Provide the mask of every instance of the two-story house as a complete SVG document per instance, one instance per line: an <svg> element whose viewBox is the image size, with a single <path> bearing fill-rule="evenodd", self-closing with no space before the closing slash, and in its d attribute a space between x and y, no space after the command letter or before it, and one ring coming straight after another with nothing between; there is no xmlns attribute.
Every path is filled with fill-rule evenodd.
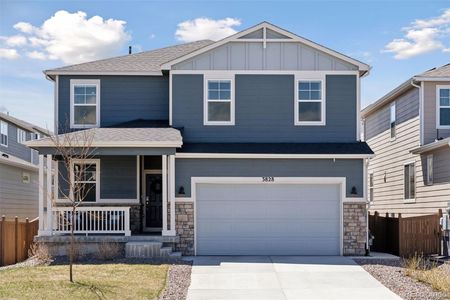
<svg viewBox="0 0 450 300"><path fill-rule="evenodd" d="M48 131L42 128L16 118L4 113L0 113L0 184L0 216L4 215L8 218L13 218L17 216L21 219L27 218L32 219L38 216L38 154L36 150L31 149L25 145L25 142L38 139L43 136L48 136Z"/></svg>
<svg viewBox="0 0 450 300"><path fill-rule="evenodd" d="M137 234L152 233L155 240L175 242L175 248L185 254L208 255L360 255L365 253L367 233L366 192L366 160L374 154L365 142L360 142L360 78L368 74L370 66L268 23L264 22L217 42L205 40L139 53L49 70L44 73L55 83L55 116L59 137L79 135L81 128L94 134L92 142L96 158L87 163L91 173L90 183L95 186L77 217L76 232L85 234L124 233L130 243ZM58 208L52 207L54 201L40 198L53 214L40 229L40 236L56 236L69 230L63 221L68 211L60 205L65 199L57 199ZM50 138L27 143L51 160L58 159L58 154Z"/></svg>
<svg viewBox="0 0 450 300"><path fill-rule="evenodd" d="M431 214L437 213L438 209L445 210L450 204L450 63L414 76L363 110L362 115L364 126L365 139L376 155L370 159L368 171L369 198L371 205L370 210L382 213L400 213L404 216L411 216Z"/></svg>

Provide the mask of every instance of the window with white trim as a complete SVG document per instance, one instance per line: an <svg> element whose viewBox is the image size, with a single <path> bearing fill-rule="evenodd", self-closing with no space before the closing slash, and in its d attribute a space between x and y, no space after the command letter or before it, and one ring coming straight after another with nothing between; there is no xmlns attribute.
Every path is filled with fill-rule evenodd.
<svg viewBox="0 0 450 300"><path fill-rule="evenodd" d="M22 129L18 128L17 129L17 141L18 143L22 143L22 145L25 141L26 143L26 131Z"/></svg>
<svg viewBox="0 0 450 300"><path fill-rule="evenodd" d="M438 94L437 109L437 124L438 128L450 128L450 86L438 86L437 90Z"/></svg>
<svg viewBox="0 0 450 300"><path fill-rule="evenodd" d="M71 114L70 119L72 128L85 128L98 127L100 123L99 117L100 115L100 109L99 105L100 99L100 80L71 80Z"/></svg>
<svg viewBox="0 0 450 300"><path fill-rule="evenodd" d="M407 200L414 200L415 198L416 187L415 178L415 165L414 163L404 164L404 199Z"/></svg>
<svg viewBox="0 0 450 300"><path fill-rule="evenodd" d="M204 118L204 125L234 125L234 102L233 79L211 79L207 78L205 81L205 95Z"/></svg>
<svg viewBox="0 0 450 300"><path fill-rule="evenodd" d="M426 173L427 186L428 185L433 185L433 178L434 180L433 171L433 155L431 154L429 155L427 155Z"/></svg>
<svg viewBox="0 0 450 300"><path fill-rule="evenodd" d="M374 175L373 173L369 173L369 200L371 203L374 199Z"/></svg>
<svg viewBox="0 0 450 300"><path fill-rule="evenodd" d="M323 80L304 80L302 79L297 81L296 97L295 106L295 125L325 125L325 108L324 93Z"/></svg>
<svg viewBox="0 0 450 300"><path fill-rule="evenodd" d="M100 165L98 159L86 159L84 160L73 160L71 166L72 171L71 174L73 182L73 197L76 202L95 202L99 200L99 173Z"/></svg>
<svg viewBox="0 0 450 300"><path fill-rule="evenodd" d="M0 145L7 147L8 145L8 123L4 121L0 121Z"/></svg>
<svg viewBox="0 0 450 300"><path fill-rule="evenodd" d="M396 135L396 104L394 101L390 106L390 135L391 139L395 139Z"/></svg>

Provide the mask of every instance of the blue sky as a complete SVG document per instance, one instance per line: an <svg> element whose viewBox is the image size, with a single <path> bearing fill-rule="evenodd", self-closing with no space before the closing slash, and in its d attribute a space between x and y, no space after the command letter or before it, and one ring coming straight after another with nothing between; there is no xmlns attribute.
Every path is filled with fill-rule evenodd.
<svg viewBox="0 0 450 300"><path fill-rule="evenodd" d="M328 47L368 63L372 66L371 74L362 80L362 105L367 105L413 75L450 62L450 19L446 12L450 7L450 1L285 1L129 1L15 1L0 0L0 110L7 110L12 115L48 128L53 128L53 84L44 77L42 70L81 61L86 57L102 58L127 53L128 44L136 50L147 50L179 43L193 36L220 36L233 31L239 31L265 20ZM97 41L88 38L90 28L98 29ZM78 39L65 37L64 30L76 32ZM79 11L85 12L76 21L72 17ZM207 18L209 23L194 22L199 18ZM68 12L52 18L60 9ZM74 52L84 52L82 57L75 58ZM104 18L89 21L94 15ZM179 36L175 35L177 29L181 30Z"/></svg>

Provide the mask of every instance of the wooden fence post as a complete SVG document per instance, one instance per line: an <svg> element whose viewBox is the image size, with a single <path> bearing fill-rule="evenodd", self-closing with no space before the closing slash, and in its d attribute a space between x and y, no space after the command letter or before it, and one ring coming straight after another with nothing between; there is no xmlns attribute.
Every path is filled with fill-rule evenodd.
<svg viewBox="0 0 450 300"><path fill-rule="evenodd" d="M29 220L30 219L26 218L25 223L25 257L28 258L28 252L30 244L29 239L30 231L29 226L30 228Z"/></svg>
<svg viewBox="0 0 450 300"><path fill-rule="evenodd" d="M402 220L401 213L399 213L398 216L398 231L399 249L399 256L402 257L403 255L403 244L402 227Z"/></svg>
<svg viewBox="0 0 450 300"><path fill-rule="evenodd" d="M444 236L444 231L441 230L440 223L440 219L443 216L442 209L439 209L438 212L436 225L437 227L437 241L438 251L439 255L446 255L442 252L444 252L443 243L441 246L441 241L442 239L444 244L445 243Z"/></svg>
<svg viewBox="0 0 450 300"><path fill-rule="evenodd" d="M14 251L15 251L14 255L15 259L15 263L19 262L18 261L18 235L19 231L18 216L16 216L15 219L14 236L15 246Z"/></svg>
<svg viewBox="0 0 450 300"><path fill-rule="evenodd" d="M1 219L0 225L0 266L3 266L4 262L4 257L5 239L5 216L3 215Z"/></svg>

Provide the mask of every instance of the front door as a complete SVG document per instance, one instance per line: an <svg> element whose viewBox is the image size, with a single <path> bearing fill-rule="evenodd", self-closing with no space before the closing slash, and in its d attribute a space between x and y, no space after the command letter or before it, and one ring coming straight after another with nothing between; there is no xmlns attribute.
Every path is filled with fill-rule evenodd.
<svg viewBox="0 0 450 300"><path fill-rule="evenodd" d="M144 222L146 231L160 231L162 228L162 174L145 174L145 195Z"/></svg>

